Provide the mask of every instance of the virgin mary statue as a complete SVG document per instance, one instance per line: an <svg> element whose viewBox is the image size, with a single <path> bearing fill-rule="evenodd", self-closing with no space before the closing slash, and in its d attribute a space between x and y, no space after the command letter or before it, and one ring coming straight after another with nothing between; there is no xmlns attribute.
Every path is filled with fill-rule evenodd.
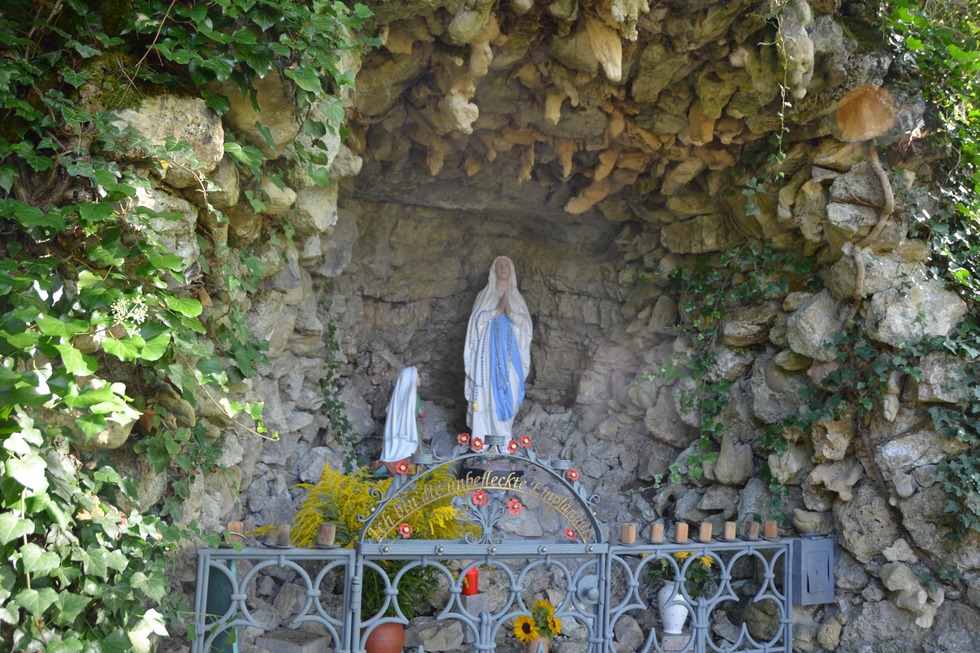
<svg viewBox="0 0 980 653"><path fill-rule="evenodd" d="M470 315L465 342L465 396L468 402L467 423L473 436L485 439L486 435L511 436L514 418L524 398L525 390L524 384L530 369L530 349L532 333L532 322L527 306L518 289L513 263L508 257L500 256L495 259L491 267L487 285L479 294Z"/></svg>

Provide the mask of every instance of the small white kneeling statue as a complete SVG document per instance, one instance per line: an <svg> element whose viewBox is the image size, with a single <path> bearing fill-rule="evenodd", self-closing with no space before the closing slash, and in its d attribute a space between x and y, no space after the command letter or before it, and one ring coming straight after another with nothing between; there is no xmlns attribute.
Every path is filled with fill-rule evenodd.
<svg viewBox="0 0 980 653"><path fill-rule="evenodd" d="M404 368L399 374L388 406L382 453L379 463L375 463L376 467L384 466L392 475L403 474L397 470L398 463L409 460L411 456L420 450L420 438L416 418L425 418L425 413L416 390L422 381L415 366Z"/></svg>
<svg viewBox="0 0 980 653"><path fill-rule="evenodd" d="M470 316L465 341L465 396L467 400L467 422L473 437L484 439L489 435L511 437L514 418L524 398L525 390L524 384L530 369L530 349L532 334L532 321L526 304L517 287L516 273L509 257L501 256L495 259L490 270L487 286L479 293Z"/></svg>

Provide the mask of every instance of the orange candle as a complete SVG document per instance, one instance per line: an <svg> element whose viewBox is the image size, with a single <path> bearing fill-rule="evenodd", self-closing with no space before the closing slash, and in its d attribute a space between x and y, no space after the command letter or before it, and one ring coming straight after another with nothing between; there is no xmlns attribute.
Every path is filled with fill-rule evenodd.
<svg viewBox="0 0 980 653"><path fill-rule="evenodd" d="M662 543L664 538L664 524L660 523L653 523L650 528L650 539L652 543Z"/></svg>
<svg viewBox="0 0 980 653"><path fill-rule="evenodd" d="M317 544L321 546L331 546L335 544L336 529L336 525L332 523L324 523L319 526L317 540Z"/></svg>
<svg viewBox="0 0 980 653"><path fill-rule="evenodd" d="M712 524L709 522L705 522L701 524L699 534L699 540L703 542L710 542L712 538Z"/></svg>
<svg viewBox="0 0 980 653"><path fill-rule="evenodd" d="M736 522L729 521L725 522L724 529L724 539L730 541L736 540Z"/></svg>
<svg viewBox="0 0 980 653"><path fill-rule="evenodd" d="M636 524L632 522L621 524L621 543L625 545L633 545L636 541Z"/></svg>
<svg viewBox="0 0 980 653"><path fill-rule="evenodd" d="M687 541L688 537L688 524L681 522L676 525L675 534L675 538L678 543L683 543Z"/></svg>
<svg viewBox="0 0 980 653"><path fill-rule="evenodd" d="M764 536L768 539L776 539L778 536L777 525L777 521L766 521L764 527Z"/></svg>

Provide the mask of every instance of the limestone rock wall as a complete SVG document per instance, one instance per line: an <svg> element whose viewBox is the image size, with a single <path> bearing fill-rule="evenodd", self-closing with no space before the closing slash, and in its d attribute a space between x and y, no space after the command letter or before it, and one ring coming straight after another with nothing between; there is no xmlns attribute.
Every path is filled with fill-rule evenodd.
<svg viewBox="0 0 980 653"><path fill-rule="evenodd" d="M294 484L316 480L325 463L338 466L354 451L368 460L379 453L384 414L394 377L403 365L420 366L428 415L422 428L438 450L464 428L462 341L470 308L496 254L510 255L534 321L531 378L515 429L533 435L538 452L573 460L611 523L657 519L719 522L767 513L770 495L759 475L764 460L788 490L780 507L784 534L833 534L839 541L836 604L794 610L795 651L968 651L980 623L976 593L922 581L941 567L955 567L970 584L980 575L978 539L948 540L936 467L962 446L939 437L917 409L956 401L957 360L932 355L918 380L894 374L870 421L826 420L807 433L785 433L787 450L769 457L759 442L769 427L803 410L802 396L838 364L833 340L847 318L856 316L877 351L954 329L967 311L964 302L928 274L929 247L911 229L919 212L929 207L930 166L906 147L924 107L904 86L883 46L854 43L850 21L873 22L864 2L557 2L546 5L516 0L510 3L374 2L384 47L364 55L351 104L351 135L332 143L334 184L321 188L290 165L298 124L283 80L264 80L257 96L276 147L255 141L290 171L259 213L243 197L250 185L221 152L212 151L222 124L194 99L142 107L130 123L170 129L175 138L193 139L196 127L213 130L196 151L220 190L209 195L229 221L207 225L233 248L262 262L261 289L256 295L209 287L212 320L234 302L247 311L250 332L269 343L270 367L238 389L242 398L265 401L266 423L281 439L260 441L204 402L192 418L206 421L224 449L221 474L197 479L186 515L215 530L232 518L263 526L291 517L303 495ZM704 479L650 488L673 465L685 470L695 447L697 416L681 399L691 380L662 373L691 343L679 334L686 310L666 276L702 255L761 239L808 258L814 269L807 285L725 315L712 376L731 382L731 398ZM191 260L202 197L186 180L166 178L141 200L170 207L187 218L166 244ZM255 124L251 106L244 101L225 117L225 128L247 131ZM842 105L865 117L864 103L883 97L885 120L841 120ZM164 489L137 459L132 462L150 506ZM325 406L343 400L353 444ZM783 133L779 170L768 170L770 136ZM290 223L294 240L269 240L269 226ZM747 204L744 181L769 178ZM518 533L533 534L533 513ZM179 573L193 581L190 557Z"/></svg>

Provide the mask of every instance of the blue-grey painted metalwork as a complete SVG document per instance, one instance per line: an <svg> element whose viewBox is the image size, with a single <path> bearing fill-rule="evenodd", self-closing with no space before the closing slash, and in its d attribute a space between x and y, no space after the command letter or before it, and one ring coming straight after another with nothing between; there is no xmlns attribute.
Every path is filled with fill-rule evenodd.
<svg viewBox="0 0 980 653"><path fill-rule="evenodd" d="M447 459L427 456L417 461L415 472L377 498L375 509L363 517L364 526L353 548L271 548L265 547L206 549L199 550L192 653L206 653L228 633L246 626L269 630L279 625L260 623L249 610L249 595L260 573L276 566L293 570L305 592L305 603L287 625L291 628L310 622L321 625L338 653L362 652L367 635L381 622L410 623L398 601L400 580L414 567L428 567L445 578L449 594L435 619L459 621L475 652L493 652L519 616L529 614L533 596L525 581L538 570L548 571L557 601L555 616L576 623L591 653L615 653L614 633L618 624L631 616L641 623L654 623L656 578L679 582L667 603L686 604L691 615L683 649L699 653L792 653L793 540L723 540L612 545L603 541L603 525L595 515L596 499L585 492L568 461L543 462L530 448L495 440L476 453L462 442ZM455 501L468 511L480 534L465 541L405 539L397 536L372 540L366 535L380 515L422 477L439 466L483 462L491 470L500 460L510 464L499 474L512 473L515 463L541 472L555 488L563 491L582 516L583 531L593 528L589 538L576 531L567 539L503 539L497 522L507 514L500 498L470 493L481 481L472 481ZM462 595L465 573L475 567L490 571L501 601L478 613L468 611ZM222 573L231 584L230 603L222 615L204 615L209 578ZM379 574L385 588L384 603L377 614L361 615L363 583L367 573ZM734 618L748 606L760 607L769 617L767 632ZM665 636L655 627L649 627L641 653L667 653ZM384 561L405 561L392 579L382 566ZM726 629L713 627L712 619L732 621ZM231 573L231 562L238 562L239 574ZM340 587L337 592L323 592L323 587ZM490 495L501 485L485 488ZM516 481L505 487L515 491Z"/></svg>

